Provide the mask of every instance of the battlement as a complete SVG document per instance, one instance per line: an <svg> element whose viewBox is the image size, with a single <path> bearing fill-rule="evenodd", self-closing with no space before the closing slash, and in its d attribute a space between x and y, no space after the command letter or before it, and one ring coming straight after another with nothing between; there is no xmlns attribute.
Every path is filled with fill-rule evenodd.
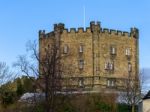
<svg viewBox="0 0 150 112"><path fill-rule="evenodd" d="M117 34L117 30L111 29L110 30L110 34L115 35Z"/></svg>
<svg viewBox="0 0 150 112"><path fill-rule="evenodd" d="M104 33L109 33L111 31L109 29L105 28L103 28L102 31Z"/></svg>
<svg viewBox="0 0 150 112"><path fill-rule="evenodd" d="M80 28L75 29L77 28L64 29L63 32L64 33L87 33L85 32L91 33L91 31L90 27L86 27L85 31L83 27L78 27Z"/></svg>
<svg viewBox="0 0 150 112"><path fill-rule="evenodd" d="M81 33L85 32L83 27L78 28L78 31L77 32Z"/></svg>
<svg viewBox="0 0 150 112"><path fill-rule="evenodd" d="M76 31L76 28L70 28L70 32L73 33L77 32Z"/></svg>
<svg viewBox="0 0 150 112"><path fill-rule="evenodd" d="M54 32L53 31L48 33L45 32L45 30L40 30L39 33L39 38L48 38L54 36Z"/></svg>
<svg viewBox="0 0 150 112"><path fill-rule="evenodd" d="M122 36L131 37L131 34L128 32L117 30L104 28L102 29L102 33L106 34L115 35Z"/></svg>
<svg viewBox="0 0 150 112"><path fill-rule="evenodd" d="M39 38L43 38L45 35L45 30L39 30Z"/></svg>
<svg viewBox="0 0 150 112"><path fill-rule="evenodd" d="M100 21L94 22L96 21L92 21L91 20L90 25L96 25L100 26Z"/></svg>
<svg viewBox="0 0 150 112"><path fill-rule="evenodd" d="M63 29L64 29L65 25L62 23L58 23L60 24L54 24L54 30Z"/></svg>
<svg viewBox="0 0 150 112"><path fill-rule="evenodd" d="M45 30L39 30L39 35L44 35L45 34Z"/></svg>
<svg viewBox="0 0 150 112"><path fill-rule="evenodd" d="M138 38L139 36L138 32L139 34L139 32L137 28L132 28L131 27L130 32L123 31L112 29L105 28L101 28L101 23L99 21L95 22L96 21L91 21L90 23L90 27L86 27L86 29L82 28L84 27L74 28L66 29L64 24L63 23L55 24L54 25L54 30L52 34L51 32L46 34L45 31L46 30L40 30L39 32L39 36L40 38L45 37L49 37L53 35L53 33L74 33L72 34L77 33L92 33L96 31L96 32L105 34L110 35L115 35L120 36L131 37Z"/></svg>
<svg viewBox="0 0 150 112"><path fill-rule="evenodd" d="M131 35L132 37L133 35L133 37L138 39L139 37L139 30L136 28L134 27L130 29Z"/></svg>
<svg viewBox="0 0 150 112"><path fill-rule="evenodd" d="M91 33L91 31L90 27L86 27L86 32Z"/></svg>

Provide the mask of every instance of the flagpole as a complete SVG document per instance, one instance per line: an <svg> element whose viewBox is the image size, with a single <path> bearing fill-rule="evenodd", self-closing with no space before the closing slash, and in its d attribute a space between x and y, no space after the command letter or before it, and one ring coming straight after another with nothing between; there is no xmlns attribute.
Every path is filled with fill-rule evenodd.
<svg viewBox="0 0 150 112"><path fill-rule="evenodd" d="M83 14L84 12L83 19L83 24L85 30L85 6L83 6Z"/></svg>

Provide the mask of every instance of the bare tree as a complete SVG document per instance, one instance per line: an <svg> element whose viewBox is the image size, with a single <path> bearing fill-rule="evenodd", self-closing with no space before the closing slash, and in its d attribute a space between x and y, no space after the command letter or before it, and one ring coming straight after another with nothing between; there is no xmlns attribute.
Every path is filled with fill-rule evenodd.
<svg viewBox="0 0 150 112"><path fill-rule="evenodd" d="M12 91L12 87L10 85L10 81L12 81L15 77L16 76L11 73L13 72L10 72L9 68L6 64L5 62L0 62L0 102L3 106L7 106L7 104L12 103L12 97L8 100L6 100L6 93L10 93L8 92Z"/></svg>
<svg viewBox="0 0 150 112"><path fill-rule="evenodd" d="M54 112L55 106L55 98L57 93L61 91L62 87L62 74L66 74L71 72L69 71L73 69L66 69L61 61L62 57L60 54L60 52L59 48L55 42L55 40L53 44L49 45L46 46L42 54L39 54L37 43L34 40L33 44L32 42L28 42L27 48L28 48L27 50L31 52L30 55L23 55L18 57L18 61L13 65L20 68L21 72L28 76L35 75L33 76L37 77L37 80L35 84L37 87L45 93L45 106L46 112Z"/></svg>
<svg viewBox="0 0 150 112"><path fill-rule="evenodd" d="M141 79L142 81L141 76L143 74L136 75L136 76L131 74L130 72L127 77L124 81L124 86L123 84L124 90L125 91L121 92L120 96L121 94L121 98L124 103L128 104L129 108L129 111L134 112L137 110L135 108L141 99L141 82L142 84Z"/></svg>
<svg viewBox="0 0 150 112"><path fill-rule="evenodd" d="M13 77L12 73L9 71L9 67L7 66L5 62L0 62L0 85L1 85L11 80Z"/></svg>

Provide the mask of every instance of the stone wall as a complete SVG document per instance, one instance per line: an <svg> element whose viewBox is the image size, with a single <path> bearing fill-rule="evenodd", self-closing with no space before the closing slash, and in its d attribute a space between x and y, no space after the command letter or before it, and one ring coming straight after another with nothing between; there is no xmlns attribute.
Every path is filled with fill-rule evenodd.
<svg viewBox="0 0 150 112"><path fill-rule="evenodd" d="M132 27L130 32L124 32L117 30L102 28L101 27L100 22L91 22L89 27L84 31L84 29L82 28L78 28L77 30L74 28L69 29L65 29L64 24L55 24L54 27L54 31L53 31L49 33L45 33L45 31L40 31L39 33L40 47L40 55L44 54L44 50L43 50L47 45L52 44L55 38L59 44L61 56L64 58L60 59L64 66L72 68L70 73L66 72L67 73L62 75L63 78L69 80L71 85L87 87L91 86L104 87L111 86L117 88L119 88L122 84L122 79L123 79L127 78L129 74L130 75L134 77L139 74L138 73L138 65L139 67L138 60L138 56L139 58L138 51L138 29Z"/></svg>

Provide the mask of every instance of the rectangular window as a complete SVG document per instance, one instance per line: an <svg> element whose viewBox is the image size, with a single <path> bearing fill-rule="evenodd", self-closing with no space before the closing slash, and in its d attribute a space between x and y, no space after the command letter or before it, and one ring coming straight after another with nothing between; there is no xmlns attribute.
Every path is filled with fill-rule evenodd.
<svg viewBox="0 0 150 112"><path fill-rule="evenodd" d="M114 69L113 63L109 63L109 69L112 70Z"/></svg>
<svg viewBox="0 0 150 112"><path fill-rule="evenodd" d="M79 61L79 69L83 69L84 65L84 60L82 59L80 60Z"/></svg>
<svg viewBox="0 0 150 112"><path fill-rule="evenodd" d="M107 86L110 87L114 87L115 85L115 80L113 79L108 79L107 82Z"/></svg>
<svg viewBox="0 0 150 112"><path fill-rule="evenodd" d="M65 55L66 54L67 54L69 50L69 49L68 45L64 45L64 51L63 49Z"/></svg>
<svg viewBox="0 0 150 112"><path fill-rule="evenodd" d="M79 87L83 87L84 86L84 82L83 78L80 78L79 81Z"/></svg>
<svg viewBox="0 0 150 112"><path fill-rule="evenodd" d="M110 52L113 56L114 55L116 54L116 48L115 47L111 47Z"/></svg>
<svg viewBox="0 0 150 112"><path fill-rule="evenodd" d="M111 85L110 82L111 84L110 80L107 80L107 86L109 87Z"/></svg>
<svg viewBox="0 0 150 112"><path fill-rule="evenodd" d="M128 63L128 72L131 72L132 71L132 67L131 63Z"/></svg>
<svg viewBox="0 0 150 112"><path fill-rule="evenodd" d="M104 68L106 70L110 69L109 68L109 64L110 63L106 62Z"/></svg>
<svg viewBox="0 0 150 112"><path fill-rule="evenodd" d="M104 69L107 70L112 70L110 71L114 70L114 66L113 62L106 62L105 65Z"/></svg>
<svg viewBox="0 0 150 112"><path fill-rule="evenodd" d="M82 43L79 47L79 53L83 53L83 46Z"/></svg>
<svg viewBox="0 0 150 112"><path fill-rule="evenodd" d="M131 48L126 48L125 53L126 56L130 56L131 54Z"/></svg>
<svg viewBox="0 0 150 112"><path fill-rule="evenodd" d="M114 80L111 81L111 86L114 87L115 85L114 84Z"/></svg>

